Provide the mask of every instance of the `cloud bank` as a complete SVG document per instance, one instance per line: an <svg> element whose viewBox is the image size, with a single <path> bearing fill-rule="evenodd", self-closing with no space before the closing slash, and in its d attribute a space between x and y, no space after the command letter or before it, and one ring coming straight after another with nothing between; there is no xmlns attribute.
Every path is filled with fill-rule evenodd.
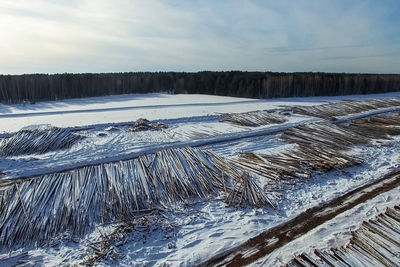
<svg viewBox="0 0 400 267"><path fill-rule="evenodd" d="M400 3L396 1L341 0L335 1L262 1L238 0L226 1L130 0L71 0L0 0L0 73L24 73L92 72L149 71L251 70L264 71L311 71L400 73L400 18Z"/></svg>

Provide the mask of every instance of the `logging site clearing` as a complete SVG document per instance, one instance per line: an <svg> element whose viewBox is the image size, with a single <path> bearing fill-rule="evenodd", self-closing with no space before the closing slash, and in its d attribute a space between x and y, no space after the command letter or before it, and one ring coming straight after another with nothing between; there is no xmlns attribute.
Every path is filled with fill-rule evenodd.
<svg viewBox="0 0 400 267"><path fill-rule="evenodd" d="M314 266L400 266L400 106L400 93L322 97L304 97L269 99L253 99L206 95L160 94L153 93L106 96L21 104L0 104L0 266L81 266Z"/></svg>

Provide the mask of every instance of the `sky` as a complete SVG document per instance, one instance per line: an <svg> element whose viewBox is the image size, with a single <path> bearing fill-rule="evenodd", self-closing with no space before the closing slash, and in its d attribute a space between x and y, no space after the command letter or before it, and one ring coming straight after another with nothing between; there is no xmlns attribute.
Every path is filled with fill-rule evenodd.
<svg viewBox="0 0 400 267"><path fill-rule="evenodd" d="M231 70L296 72L309 71L370 73L400 73L400 0L394 0L279 0L142 0L0 0L0 74L87 72L173 71L227 71Z"/></svg>

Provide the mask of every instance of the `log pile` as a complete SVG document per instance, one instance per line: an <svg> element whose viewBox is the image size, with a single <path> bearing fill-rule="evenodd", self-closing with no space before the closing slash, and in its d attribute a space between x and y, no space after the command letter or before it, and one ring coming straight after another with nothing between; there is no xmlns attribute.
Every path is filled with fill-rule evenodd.
<svg viewBox="0 0 400 267"><path fill-rule="evenodd" d="M367 118L355 120L348 124L341 125L342 128L353 133L364 136L371 139L390 139L391 136L400 135L400 118L399 114L390 116L386 115L379 115Z"/></svg>
<svg viewBox="0 0 400 267"><path fill-rule="evenodd" d="M267 205L267 204L275 208L275 204L269 200L265 193L251 178L248 174L243 174L240 178L236 180L233 186L232 190L228 191L225 198L225 202L229 205L240 205L238 206L248 205L250 202L252 207L259 207Z"/></svg>
<svg viewBox="0 0 400 267"><path fill-rule="evenodd" d="M336 151L331 149L316 147L299 146L297 149L286 152L271 155L254 153L245 153L240 156L236 163L239 166L250 172L275 182L279 182L283 180L288 181L295 179L308 179L315 171L326 172L336 168L345 168L362 163L360 159Z"/></svg>
<svg viewBox="0 0 400 267"><path fill-rule="evenodd" d="M192 202L199 199L207 199L212 196L225 195L227 204L257 206L272 205L271 201L251 179L233 165L209 151L189 147L187 148L162 150L156 153L142 156L131 160L95 165L58 173L17 180L0 180L0 246L12 246L16 244L46 241L62 233L68 233L72 236L82 236L98 224L118 221L131 220L139 211L155 209L174 209L178 205Z"/></svg>
<svg viewBox="0 0 400 267"><path fill-rule="evenodd" d="M37 127L39 128L23 129L17 132L10 137L3 139L0 143L0 156L15 156L27 154L42 154L51 151L59 150L68 148L83 138L83 136L73 133L70 130L56 127Z"/></svg>
<svg viewBox="0 0 400 267"><path fill-rule="evenodd" d="M235 113L229 113L223 114L223 118L220 122L227 122L236 125L252 127L256 127L265 125L282 123L288 121L285 117L281 115L272 113L265 111L251 111L253 112Z"/></svg>
<svg viewBox="0 0 400 267"><path fill-rule="evenodd" d="M393 208L388 208L385 212L380 214L375 218L368 221L364 221L359 229L353 232L349 243L345 246L328 250L315 250L313 254L304 253L298 256L290 262L287 266L399 266L400 244L400 205Z"/></svg>
<svg viewBox="0 0 400 267"><path fill-rule="evenodd" d="M321 118L328 119L339 116L343 116L351 114L358 113L370 110L381 108L386 108L396 106L400 106L400 99L394 98L396 99L381 99L358 101L343 101L335 103L324 104L320 105L308 106L297 106L292 108L294 113L309 116L317 117Z"/></svg>
<svg viewBox="0 0 400 267"><path fill-rule="evenodd" d="M366 119L358 119L346 124L335 125L328 123L315 123L296 127L285 131L280 138L285 142L296 145L296 147L288 151L273 154L251 153L245 153L233 161L237 166L262 177L266 178L272 182L289 181L296 179L305 179L310 178L315 171L322 172L326 172L338 168L344 168L363 163L360 158L346 154L346 151L358 144L365 144L375 139L389 139L391 135L400 135L400 116L397 114L393 116L379 115Z"/></svg>
<svg viewBox="0 0 400 267"><path fill-rule="evenodd" d="M217 128L216 125L210 124L200 124L196 125L191 125L191 127L185 128L179 128L175 129L168 133L170 134L174 137L180 140L191 139L205 138L206 137L215 136L226 133L223 128L222 130Z"/></svg>
<svg viewBox="0 0 400 267"><path fill-rule="evenodd" d="M361 143L366 143L370 140L362 135L360 135L340 126L327 123L314 123L302 126L301 126L286 130L281 136L282 140L289 143L303 145L303 146L324 147L333 149L338 150L342 150Z"/></svg>

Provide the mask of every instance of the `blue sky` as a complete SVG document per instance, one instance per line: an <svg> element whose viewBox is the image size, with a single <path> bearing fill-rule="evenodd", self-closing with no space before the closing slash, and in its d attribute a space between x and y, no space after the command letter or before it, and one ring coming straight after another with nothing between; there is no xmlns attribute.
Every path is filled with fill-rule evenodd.
<svg viewBox="0 0 400 267"><path fill-rule="evenodd" d="M129 0L0 0L0 73L7 74L32 73L154 71L246 70L251 71L304 71L400 73L400 1L396 0L334 0L271 1L253 0L217 0L211 1L201 0L146 0L141 1Z"/></svg>

